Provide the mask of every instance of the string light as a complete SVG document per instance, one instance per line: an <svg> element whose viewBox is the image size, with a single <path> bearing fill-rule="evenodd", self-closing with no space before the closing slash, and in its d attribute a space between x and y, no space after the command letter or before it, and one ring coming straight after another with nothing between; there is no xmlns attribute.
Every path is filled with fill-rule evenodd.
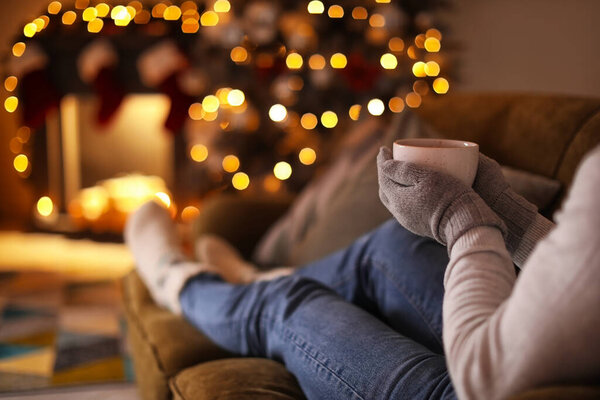
<svg viewBox="0 0 600 400"><path fill-rule="evenodd" d="M198 7L195 1L187 0L189 1L184 1L180 6L181 11L184 13L187 11L194 10L192 11L197 11Z"/></svg>
<svg viewBox="0 0 600 400"><path fill-rule="evenodd" d="M427 75L425 71L425 67L426 65L423 61L419 61L415 63L414 62L412 69L412 71L415 77L426 77Z"/></svg>
<svg viewBox="0 0 600 400"><path fill-rule="evenodd" d="M411 92L406 95L405 100L406 105L411 108L418 108L421 104L421 97L418 93L412 92Z"/></svg>
<svg viewBox="0 0 600 400"><path fill-rule="evenodd" d="M89 6L89 0L76 0L75 3L75 8L78 9L84 9Z"/></svg>
<svg viewBox="0 0 600 400"><path fill-rule="evenodd" d="M317 0L313 0L308 3L308 4L307 8L309 13L312 14L322 14L324 11L324 5L321 1Z"/></svg>
<svg viewBox="0 0 600 400"><path fill-rule="evenodd" d="M44 24L43 28L41 29L45 29L48 25L50 21L50 19L47 15L43 15L39 17L38 20L43 20Z"/></svg>
<svg viewBox="0 0 600 400"><path fill-rule="evenodd" d="M84 21L89 22L97 18L98 16L98 11L97 9L93 7L89 7L84 10L82 18Z"/></svg>
<svg viewBox="0 0 600 400"><path fill-rule="evenodd" d="M227 155L223 158L222 165L223 169L227 172L232 173L238 170L240 166L240 162L238 157L234 155Z"/></svg>
<svg viewBox="0 0 600 400"><path fill-rule="evenodd" d="M269 110L269 118L275 122L280 122L285 120L287 116L287 110L284 105L278 104L274 104Z"/></svg>
<svg viewBox="0 0 600 400"><path fill-rule="evenodd" d="M168 208L170 207L172 202L170 197L167 193L163 192L156 192L155 195L159 200L162 203Z"/></svg>
<svg viewBox="0 0 600 400"><path fill-rule="evenodd" d="M338 118L336 113L332 111L325 111L321 116L321 122L324 127L328 128L332 128L336 126L338 122Z"/></svg>
<svg viewBox="0 0 600 400"><path fill-rule="evenodd" d="M335 69L342 69L346 67L347 63L347 59L345 55L341 53L336 53L331 56L330 61L331 66Z"/></svg>
<svg viewBox="0 0 600 400"><path fill-rule="evenodd" d="M325 59L322 55L318 54L313 54L309 59L309 67L314 70L321 70L325 67L326 63Z"/></svg>
<svg viewBox="0 0 600 400"><path fill-rule="evenodd" d="M23 154L20 154L15 157L13 161L13 165L16 171L21 173L26 171L29 165L29 161L27 156Z"/></svg>
<svg viewBox="0 0 600 400"><path fill-rule="evenodd" d="M302 164L307 165L312 165L316 160L316 151L311 148L307 147L302 149L299 153L299 159Z"/></svg>
<svg viewBox="0 0 600 400"><path fill-rule="evenodd" d="M140 12L135 15L134 22L137 24L146 24L150 21L151 17L151 13L146 10L141 10Z"/></svg>
<svg viewBox="0 0 600 400"><path fill-rule="evenodd" d="M438 63L434 61L428 61L425 65L424 70L427 76L435 76L439 75L440 71L440 67Z"/></svg>
<svg viewBox="0 0 600 400"><path fill-rule="evenodd" d="M25 51L26 49L26 44L22 42L18 42L13 45L12 52L15 57L21 57Z"/></svg>
<svg viewBox="0 0 600 400"><path fill-rule="evenodd" d="M110 7L108 4L104 3L100 3L95 6L97 13L97 17L102 18L106 17L109 13L110 11Z"/></svg>
<svg viewBox="0 0 600 400"><path fill-rule="evenodd" d="M40 32L45 28L46 24L45 20L42 18L36 18L33 22L33 23L36 27L36 32Z"/></svg>
<svg viewBox="0 0 600 400"><path fill-rule="evenodd" d="M357 20L363 20L367 19L368 15L368 14L367 10L363 7L357 6L359 7L354 7L353 11L352 12L352 17Z"/></svg>
<svg viewBox="0 0 600 400"><path fill-rule="evenodd" d="M285 180L289 179L292 173L292 168L290 164L286 162L282 161L280 162L279 162L274 166L273 171L275 177L280 180Z"/></svg>
<svg viewBox="0 0 600 400"><path fill-rule="evenodd" d="M18 104L19 102L17 97L15 96L11 96L6 99L4 104L5 106L5 110L10 113L13 113L18 108Z"/></svg>
<svg viewBox="0 0 600 400"><path fill-rule="evenodd" d="M47 196L42 196L37 202L36 208L38 213L42 216L47 217L51 215L53 211L54 207L52 200Z"/></svg>
<svg viewBox="0 0 600 400"><path fill-rule="evenodd" d="M387 3L389 3L392 1L390 0L376 0L376 3L385 3L383 4Z"/></svg>
<svg viewBox="0 0 600 400"><path fill-rule="evenodd" d="M14 154L20 154L23 148L23 144L19 138L18 137L14 137L10 140L9 145L9 150Z"/></svg>
<svg viewBox="0 0 600 400"><path fill-rule="evenodd" d="M220 104L221 105L226 106L229 104L227 98L232 89L228 87L223 87L225 88L219 88L216 92L215 94L219 100Z"/></svg>
<svg viewBox="0 0 600 400"><path fill-rule="evenodd" d="M48 6L47 11L48 9L48 13L54 15L58 14L61 10L62 8L62 4L58 1L52 1Z"/></svg>
<svg viewBox="0 0 600 400"><path fill-rule="evenodd" d="M208 11L204 13L203 13L200 19L200 22L202 26L215 26L217 25L219 21L219 17L217 13L213 11Z"/></svg>
<svg viewBox="0 0 600 400"><path fill-rule="evenodd" d="M238 46L232 49L230 53L231 60L237 63L242 63L246 61L248 56L247 50L244 47Z"/></svg>
<svg viewBox="0 0 600 400"><path fill-rule="evenodd" d="M62 23L65 25L72 25L75 21L77 17L77 14L73 11L68 11L64 13L62 17Z"/></svg>
<svg viewBox="0 0 600 400"><path fill-rule="evenodd" d="M208 149L205 145L201 144L194 144L190 150L190 156L192 160L199 163L205 161L208 157Z"/></svg>
<svg viewBox="0 0 600 400"><path fill-rule="evenodd" d="M305 129L310 130L314 129L317 126L318 120L315 114L310 113L306 113L302 115L300 122L301 126Z"/></svg>
<svg viewBox="0 0 600 400"><path fill-rule="evenodd" d="M424 45L425 49L429 52L439 52L441 48L441 44L439 40L437 38L433 37L429 37L425 40Z"/></svg>
<svg viewBox="0 0 600 400"><path fill-rule="evenodd" d="M433 89L436 93L440 94L444 94L448 92L449 88L449 83L445 78L439 77L434 80L433 85Z"/></svg>
<svg viewBox="0 0 600 400"><path fill-rule="evenodd" d="M97 18L89 22L87 28L90 33L97 33L101 31L104 25L103 19Z"/></svg>
<svg viewBox="0 0 600 400"><path fill-rule="evenodd" d="M189 107L188 112L188 114L191 119L197 121L202 119L204 115L204 110L201 103L194 103Z"/></svg>
<svg viewBox="0 0 600 400"><path fill-rule="evenodd" d="M172 6L167 7L164 12L163 14L163 18L168 21L173 21L177 20L181 17L182 13L180 8L179 7L175 5L170 5Z"/></svg>
<svg viewBox="0 0 600 400"><path fill-rule="evenodd" d="M249 185L250 184L250 180L247 174L243 172L236 172L232 178L232 184L234 188L241 191L246 189Z"/></svg>
<svg viewBox="0 0 600 400"><path fill-rule="evenodd" d="M238 89L234 89L229 92L227 96L227 100L230 105L236 107L236 106L240 106L244 103L245 99L245 95L242 91Z"/></svg>
<svg viewBox="0 0 600 400"><path fill-rule="evenodd" d="M302 67L303 63L303 59L301 55L297 53L290 53L286 58L286 64L289 69L299 69Z"/></svg>
<svg viewBox="0 0 600 400"><path fill-rule="evenodd" d="M440 31L434 28L431 28L426 31L426 37L428 38L432 37L435 38L440 41L442 40L442 35Z"/></svg>
<svg viewBox="0 0 600 400"><path fill-rule="evenodd" d="M199 23L196 19L192 18L187 18L183 21L181 29L182 29L183 34L184 33L192 34L198 32L199 28Z"/></svg>
<svg viewBox="0 0 600 400"><path fill-rule="evenodd" d="M399 97L392 97L389 101L388 106L390 110L394 113L399 113L403 111L405 107L404 105L404 101Z"/></svg>
<svg viewBox="0 0 600 400"><path fill-rule="evenodd" d="M185 222L190 222L196 219L200 214L200 212L198 208L193 206L187 206L182 210L181 215L181 219Z"/></svg>
<svg viewBox="0 0 600 400"><path fill-rule="evenodd" d="M426 37L424 34L420 34L416 36L414 40L415 44L418 48L424 48L424 44Z"/></svg>
<svg viewBox="0 0 600 400"><path fill-rule="evenodd" d="M349 115L352 120L356 121L359 119L361 110L362 110L362 106L358 104L354 104L356 105L352 105L349 110Z"/></svg>
<svg viewBox="0 0 600 400"><path fill-rule="evenodd" d="M374 28L380 28L384 27L386 22L384 16L376 13L372 15L369 19L369 25Z"/></svg>
<svg viewBox="0 0 600 400"><path fill-rule="evenodd" d="M385 109L384 103L380 99L376 98L374 98L369 101L367 105L368 112L375 116L379 116L382 115Z"/></svg>
<svg viewBox="0 0 600 400"><path fill-rule="evenodd" d="M5 79L4 86L7 91L11 92L15 90L18 83L18 79L14 76L10 76Z"/></svg>
<svg viewBox="0 0 600 400"><path fill-rule="evenodd" d="M281 181L274 176L273 175L269 175L264 178L263 183L263 188L268 192L273 193L278 192L281 186Z"/></svg>
<svg viewBox="0 0 600 400"><path fill-rule="evenodd" d="M211 113L215 112L219 109L220 103L219 99L216 96L212 95L208 95L203 99L202 104L203 109L208 113Z"/></svg>
<svg viewBox="0 0 600 400"><path fill-rule="evenodd" d="M337 5L333 5L329 7L328 12L328 16L331 18L343 18L344 14L344 10L341 6Z"/></svg>
<svg viewBox="0 0 600 400"><path fill-rule="evenodd" d="M25 25L23 32L25 36L30 38L34 36L37 31L37 26L36 24L32 22Z"/></svg>
<svg viewBox="0 0 600 400"><path fill-rule="evenodd" d="M397 57L390 53L385 53L385 54L381 56L380 61L381 64L384 69L394 69L397 67L398 63Z"/></svg>
<svg viewBox="0 0 600 400"><path fill-rule="evenodd" d="M163 18L164 13L168 6L166 4L162 3L157 3L152 9L152 17L157 18Z"/></svg>
<svg viewBox="0 0 600 400"><path fill-rule="evenodd" d="M231 6L228 0L218 0L214 3L213 7L214 11L218 13L226 13L230 11L231 7Z"/></svg>

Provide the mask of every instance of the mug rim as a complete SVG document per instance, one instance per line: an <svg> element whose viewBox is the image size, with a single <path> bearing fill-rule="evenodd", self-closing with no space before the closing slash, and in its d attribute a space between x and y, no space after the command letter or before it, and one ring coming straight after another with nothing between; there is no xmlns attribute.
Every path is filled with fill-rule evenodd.
<svg viewBox="0 0 600 400"><path fill-rule="evenodd" d="M478 147L478 144L473 142L460 140L437 138L409 138L405 139L399 139L394 141L394 145L407 148L419 148L440 149L463 148L471 148ZM441 145L433 146L430 144L434 142L443 142L451 145L445 146ZM424 145L424 143L429 143L429 145Z"/></svg>

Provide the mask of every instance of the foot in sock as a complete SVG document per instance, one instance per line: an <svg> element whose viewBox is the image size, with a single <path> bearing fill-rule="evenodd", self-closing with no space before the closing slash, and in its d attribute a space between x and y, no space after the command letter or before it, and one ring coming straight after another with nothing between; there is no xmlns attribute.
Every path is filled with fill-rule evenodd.
<svg viewBox="0 0 600 400"><path fill-rule="evenodd" d="M180 240L177 234L176 227L167 210L155 202L148 202L135 211L128 219L124 233L125 241L132 253L140 276L147 286L152 296L157 303L180 315L179 293L189 278L203 272L219 273L216 269L206 264L193 262L186 258L183 253Z"/></svg>
<svg viewBox="0 0 600 400"><path fill-rule="evenodd" d="M267 271L261 271L253 264L246 262L235 248L226 241L217 236L211 235L203 235L196 241L196 257L200 261L216 267L219 271L220 275L228 282L236 284L246 284L257 281L270 280L293 273L294 268L290 267L282 267Z"/></svg>

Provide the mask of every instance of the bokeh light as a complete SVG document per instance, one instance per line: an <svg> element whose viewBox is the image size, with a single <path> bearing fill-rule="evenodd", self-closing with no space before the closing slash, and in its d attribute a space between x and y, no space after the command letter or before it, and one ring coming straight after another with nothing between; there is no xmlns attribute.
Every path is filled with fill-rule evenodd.
<svg viewBox="0 0 600 400"><path fill-rule="evenodd" d="M236 171L238 170L240 166L240 162L238 157L234 155L227 155L223 158L222 165L223 169L227 172L231 173Z"/></svg>
<svg viewBox="0 0 600 400"><path fill-rule="evenodd" d="M317 0L313 0L308 3L308 4L307 8L309 13L312 14L322 14L324 11L324 5L321 1Z"/></svg>
<svg viewBox="0 0 600 400"><path fill-rule="evenodd" d="M316 151L311 148L307 147L302 149L299 153L299 159L302 164L307 165L312 165L316 160Z"/></svg>
<svg viewBox="0 0 600 400"><path fill-rule="evenodd" d="M284 105L278 104L272 105L269 111L269 115L270 119L276 122L280 122L285 120L287 116L287 110Z"/></svg>
<svg viewBox="0 0 600 400"><path fill-rule="evenodd" d="M38 213L42 216L47 217L51 215L53 211L54 207L52 200L47 196L43 196L37 201L37 205L36 208Z"/></svg>
<svg viewBox="0 0 600 400"><path fill-rule="evenodd" d="M250 182L249 176L246 173L242 172L237 172L232 178L232 184L235 189L240 190L244 190L249 186Z"/></svg>
<svg viewBox="0 0 600 400"><path fill-rule="evenodd" d="M190 150L190 156L193 161L198 162L202 162L206 160L208 156L208 147L202 144L194 144Z"/></svg>
<svg viewBox="0 0 600 400"><path fill-rule="evenodd" d="M356 105L352 105L349 110L349 115L352 120L356 121L360 118L360 114L362 109L362 106L359 104L354 104Z"/></svg>
<svg viewBox="0 0 600 400"><path fill-rule="evenodd" d="M27 156L23 154L20 154L15 157L13 161L13 165L16 171L21 173L26 171L29 165L29 161Z"/></svg>
<svg viewBox="0 0 600 400"><path fill-rule="evenodd" d="M399 113L403 111L405 107L403 99L399 97L393 97L388 101L388 106L391 111L395 113Z"/></svg>
<svg viewBox="0 0 600 400"><path fill-rule="evenodd" d="M338 122L338 118L336 113L332 111L325 111L321 116L321 122L324 127L328 128L332 128L336 126Z"/></svg>
<svg viewBox="0 0 600 400"><path fill-rule="evenodd" d="M273 172L276 178L280 180L285 180L289 179L292 173L292 168L290 164L286 162L282 161L277 163L274 167Z"/></svg>
<svg viewBox="0 0 600 400"><path fill-rule="evenodd" d="M331 66L336 69L342 69L346 67L347 63L347 59L345 55L341 53L336 53L331 56L330 61Z"/></svg>
<svg viewBox="0 0 600 400"><path fill-rule="evenodd" d="M310 130L314 129L317 126L318 120L315 114L310 113L306 113L302 115L300 122L301 126L305 129Z"/></svg>
<svg viewBox="0 0 600 400"><path fill-rule="evenodd" d="M286 64L289 69L299 69L302 67L303 63L303 59L301 55L297 53L290 53L286 58Z"/></svg>
<svg viewBox="0 0 600 400"><path fill-rule="evenodd" d="M215 112L219 109L220 103L219 99L216 96L212 95L207 95L203 100L202 102L202 106L205 112L210 113Z"/></svg>
<svg viewBox="0 0 600 400"><path fill-rule="evenodd" d="M441 78L436 78L433 83L433 89L436 93L440 94L444 94L448 92L449 88L449 83L445 78L439 77Z"/></svg>
<svg viewBox="0 0 600 400"><path fill-rule="evenodd" d="M382 115L385 109L385 105L384 105L383 101L377 98L376 98L369 100L367 107L368 110L372 115L377 116Z"/></svg>
<svg viewBox="0 0 600 400"><path fill-rule="evenodd" d="M398 63L397 57L390 53L385 53L385 54L381 56L380 60L381 66L385 69L394 69L397 67Z"/></svg>

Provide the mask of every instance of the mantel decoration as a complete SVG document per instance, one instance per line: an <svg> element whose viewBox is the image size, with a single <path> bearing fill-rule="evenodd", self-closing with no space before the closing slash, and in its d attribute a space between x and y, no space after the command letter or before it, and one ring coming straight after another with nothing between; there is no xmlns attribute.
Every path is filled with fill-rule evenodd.
<svg viewBox="0 0 600 400"><path fill-rule="evenodd" d="M378 116L402 112L405 107L417 108L429 96L445 94L449 89L447 55L441 51L442 33L436 28L433 11L445 5L443 0L346 0L342 1L242 0L215 0L108 3L77 0L72 3L50 2L45 13L27 23L6 60L4 87L10 93L4 102L6 112L19 112L23 124L9 144L14 155L14 168L21 177L29 178L37 161L29 152L35 135L43 135L46 116L60 105L61 98L67 94L94 94L98 100L96 123L101 126L109 126L126 95L132 93L163 93L170 99L170 110L164 124L184 150L177 157L186 159L190 168L204 171L192 197L199 198L213 190L251 190L272 193L282 190L297 190L313 175L317 159L322 160L328 139L337 131L342 132L365 115ZM115 199L107 188L124 186L105 182L95 195L107 198L92 201L96 208L92 216L98 218ZM172 199L166 189L157 184L163 199L173 207L175 202L181 202L178 216L196 215L189 196ZM52 199L44 194L38 203L37 212L44 217L55 212ZM220 132L218 137L204 138L201 131L209 128Z"/></svg>

